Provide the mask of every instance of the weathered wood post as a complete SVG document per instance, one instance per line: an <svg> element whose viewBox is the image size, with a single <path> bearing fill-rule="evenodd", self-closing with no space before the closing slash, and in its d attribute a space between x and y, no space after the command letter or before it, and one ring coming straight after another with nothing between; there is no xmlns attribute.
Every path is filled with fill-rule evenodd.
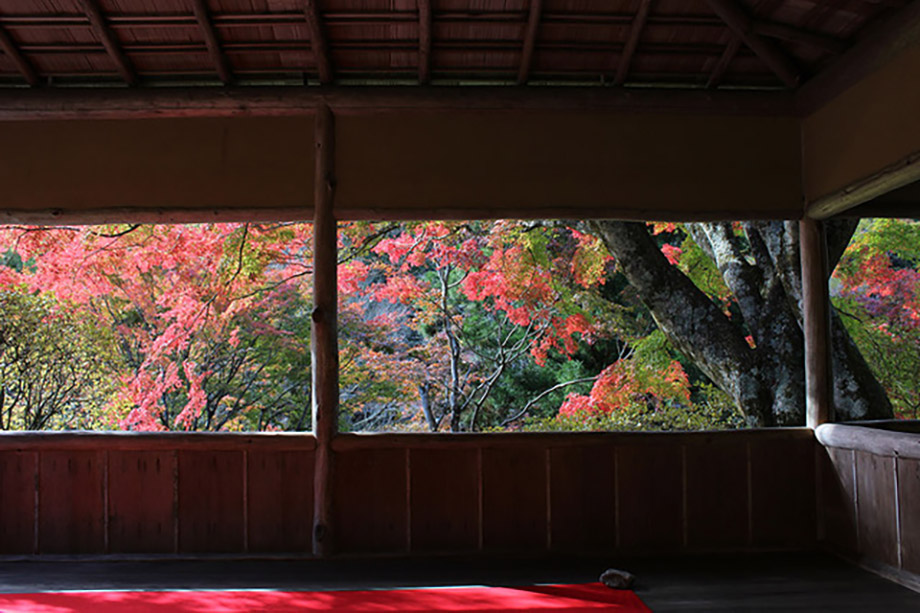
<svg viewBox="0 0 920 613"><path fill-rule="evenodd" d="M803 324L805 351L806 402L806 423L811 429L832 420L832 393L830 307L828 288L828 261L825 230L823 222L806 217L799 222L800 244L800 257L802 273Z"/></svg>
<svg viewBox="0 0 920 613"><path fill-rule="evenodd" d="M334 527L332 523L334 464L331 444L337 430L338 393L337 300L337 225L333 210L335 180L334 175L334 119L331 109L323 103L317 107L315 121L315 155L313 253L314 275L313 283L312 340L312 422L316 445L314 471L314 511L313 554L323 558L334 552Z"/></svg>

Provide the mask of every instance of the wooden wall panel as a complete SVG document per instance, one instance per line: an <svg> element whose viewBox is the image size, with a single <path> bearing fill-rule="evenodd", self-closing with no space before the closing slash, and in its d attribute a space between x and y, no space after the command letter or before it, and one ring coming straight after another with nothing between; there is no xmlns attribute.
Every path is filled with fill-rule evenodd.
<svg viewBox="0 0 920 613"><path fill-rule="evenodd" d="M472 449L410 449L411 550L416 551L442 551L463 552L477 549L479 542L479 466L477 450Z"/></svg>
<svg viewBox="0 0 920 613"><path fill-rule="evenodd" d="M547 544L547 487L546 450L538 448L504 448L496 447L482 449L483 495L483 548L488 551L529 551L545 549Z"/></svg>
<svg viewBox="0 0 920 613"><path fill-rule="evenodd" d="M747 450L745 444L728 441L701 445L689 445L685 446L686 496L686 543L689 548L697 550L726 549L742 549L747 545L749 531Z"/></svg>
<svg viewBox="0 0 920 613"><path fill-rule="evenodd" d="M178 506L179 528L179 551L184 552L240 552L244 550L244 453L240 451L200 451L180 450L178 454L179 493Z"/></svg>
<svg viewBox="0 0 920 613"><path fill-rule="evenodd" d="M39 527L39 552L44 553L103 553L105 544L104 523L103 461L101 452L89 451L43 451L40 458Z"/></svg>
<svg viewBox="0 0 920 613"><path fill-rule="evenodd" d="M814 545L816 538L816 497L815 442L807 440L750 441L749 446L750 451L751 519L752 545L774 548L808 548Z"/></svg>
<svg viewBox="0 0 920 613"><path fill-rule="evenodd" d="M893 567L898 567L897 537L896 494L894 480L894 458L879 456L863 451L856 451L857 518L859 553Z"/></svg>
<svg viewBox="0 0 920 613"><path fill-rule="evenodd" d="M899 458L898 463L899 514L901 557L901 561L903 569L916 574L920 574L920 460L915 459Z"/></svg>
<svg viewBox="0 0 920 613"><path fill-rule="evenodd" d="M823 524L823 541L828 545L844 553L854 554L857 550L856 499L855 464L855 452L847 449L829 448L820 447L818 454L820 480L819 493Z"/></svg>
<svg viewBox="0 0 920 613"><path fill-rule="evenodd" d="M37 453L33 452L4 451L0 453L0 554L30 554L35 552L35 507L37 476Z"/></svg>
<svg viewBox="0 0 920 613"><path fill-rule="evenodd" d="M619 505L619 519L618 524L620 549L637 550L644 552L659 550L679 550L683 545L683 503L682 448L678 445L648 445L622 447L617 450L617 498Z"/></svg>
<svg viewBox="0 0 920 613"><path fill-rule="evenodd" d="M108 473L109 551L113 553L163 553L176 551L176 457L172 451L109 451L108 456Z"/></svg>
<svg viewBox="0 0 920 613"><path fill-rule="evenodd" d="M336 549L346 553L384 552L397 553L407 551L408 502L407 497L407 449L376 449L339 453L336 457L334 487L334 524Z"/></svg>
<svg viewBox="0 0 920 613"><path fill-rule="evenodd" d="M276 451L250 450L248 454L247 482L249 552L309 552L312 547L313 503L313 451Z"/></svg>
<svg viewBox="0 0 920 613"><path fill-rule="evenodd" d="M210 221L209 209L250 207L249 217L258 217L258 208L286 207L302 220L311 201L313 174L313 116L296 117L222 118L21 122L0 122L0 139L17 154L0 158L0 182L4 187L3 208L15 211L56 210L59 224L62 214L68 223L80 222L69 213L109 209L122 212L119 221L129 221L128 208L183 211L200 210L199 221Z"/></svg>
<svg viewBox="0 0 920 613"><path fill-rule="evenodd" d="M606 447L578 447L556 448L551 450L550 490L551 494L551 535L550 542L552 550L581 552L586 551L611 551L616 545L616 448Z"/></svg>
<svg viewBox="0 0 920 613"><path fill-rule="evenodd" d="M920 81L916 77L920 68L920 44L906 48L882 67L802 121L802 139L805 196L809 203L866 179L920 151L920 115L916 111L920 104Z"/></svg>
<svg viewBox="0 0 920 613"><path fill-rule="evenodd" d="M800 131L797 118L652 114L648 113L454 112L449 114L409 111L337 117L336 167L338 176L336 207L341 218L384 218L389 215L407 218L433 218L584 216L640 219L687 218L737 219L750 217L795 218L801 216Z"/></svg>

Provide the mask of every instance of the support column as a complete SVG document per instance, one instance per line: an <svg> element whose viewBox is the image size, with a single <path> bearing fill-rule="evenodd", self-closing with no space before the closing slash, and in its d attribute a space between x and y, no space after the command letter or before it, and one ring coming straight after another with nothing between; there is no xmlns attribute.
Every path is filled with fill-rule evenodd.
<svg viewBox="0 0 920 613"><path fill-rule="evenodd" d="M313 261L312 362L312 425L316 440L314 484L314 509L313 554L319 557L331 555L334 545L334 528L332 523L334 464L331 443L336 434L339 387L338 378L337 315L337 226L333 211L334 193L334 118L329 106L321 105L317 108L315 123L315 169L314 192Z"/></svg>
<svg viewBox="0 0 920 613"><path fill-rule="evenodd" d="M825 230L822 222L806 217L799 222L801 268L802 272L803 324L805 351L806 403L806 425L811 428L832 421L832 382L831 359L830 308L828 288L829 272Z"/></svg>

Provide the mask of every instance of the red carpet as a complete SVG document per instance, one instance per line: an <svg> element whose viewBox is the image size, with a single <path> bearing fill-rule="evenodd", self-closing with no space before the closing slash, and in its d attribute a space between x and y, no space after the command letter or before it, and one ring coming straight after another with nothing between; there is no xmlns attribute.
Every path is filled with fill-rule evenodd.
<svg viewBox="0 0 920 613"><path fill-rule="evenodd" d="M282 612L299 611L373 612L390 611L463 611L476 612L499 611L553 611L557 613L611 611L622 613L637 613L650 611L633 592L610 590L599 583L588 584L517 587L466 587L394 590L288 592L272 591L189 591L135 592L128 591L66 592L26 594L0 594L0 613L107 613L129 611L133 613L220 613L258 611Z"/></svg>

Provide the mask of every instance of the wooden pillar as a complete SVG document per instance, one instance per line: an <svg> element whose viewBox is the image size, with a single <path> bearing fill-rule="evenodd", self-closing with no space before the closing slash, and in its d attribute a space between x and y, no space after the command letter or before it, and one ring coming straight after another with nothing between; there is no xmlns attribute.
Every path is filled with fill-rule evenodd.
<svg viewBox="0 0 920 613"><path fill-rule="evenodd" d="M317 108L315 123L315 166L313 242L314 256L312 330L312 422L316 444L315 457L313 554L324 558L334 551L334 528L332 524L334 461L331 444L337 431L338 393L337 300L337 223L333 212L334 190L334 118L329 106L321 105Z"/></svg>
<svg viewBox="0 0 920 613"><path fill-rule="evenodd" d="M830 307L828 288L828 263L826 237L823 222L806 217L799 222L804 330L806 390L806 423L811 429L832 420L832 383L831 360Z"/></svg>

